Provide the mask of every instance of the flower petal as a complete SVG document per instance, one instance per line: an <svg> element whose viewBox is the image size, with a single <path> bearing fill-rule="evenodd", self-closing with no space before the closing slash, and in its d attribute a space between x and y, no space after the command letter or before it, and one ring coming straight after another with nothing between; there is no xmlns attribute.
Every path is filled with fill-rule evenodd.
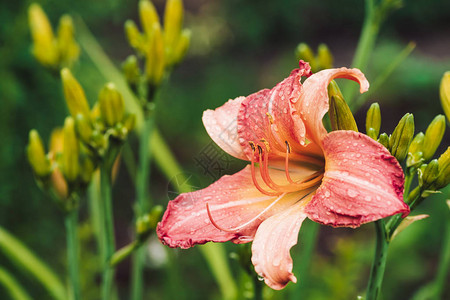
<svg viewBox="0 0 450 300"><path fill-rule="evenodd" d="M226 175L208 187L194 192L182 194L168 204L167 210L157 228L157 233L161 241L171 247L188 248L196 244L203 244L209 241L220 242L231 240L236 243L242 243L251 241L256 231L257 226L265 219L278 212L287 208L307 193L311 193L311 189L293 193L283 194L279 196L270 196L263 194L256 189L252 180L250 167L248 166L239 172L230 176ZM279 182L285 172L277 170L271 170L271 175ZM258 181L261 186L267 188L259 177ZM207 209L207 202L210 212L209 216ZM223 231L216 227L220 226ZM215 224L211 223L212 218Z"/></svg>
<svg viewBox="0 0 450 300"><path fill-rule="evenodd" d="M310 200L311 196L308 197L285 210L267 219L258 227L252 246L252 262L258 275L264 278L266 284L272 288L278 290L284 288L289 281L296 282L297 280L292 272L293 264L289 249L297 243L299 230L303 221L307 216L304 212L305 205Z"/></svg>
<svg viewBox="0 0 450 300"><path fill-rule="evenodd" d="M305 63L300 65L302 69L294 69L289 76L270 90L265 89L246 97L242 104L241 108L238 115L238 130L241 146L248 159L254 154L249 145L249 141L257 142L263 139L269 142L271 150L270 158L282 155L285 151L285 141L288 141L293 148L305 144L305 127L300 117L292 104L300 95L302 88L300 81L302 76L309 75L310 70L309 65Z"/></svg>
<svg viewBox="0 0 450 300"><path fill-rule="evenodd" d="M306 138L320 145L320 141L324 138L327 132L323 125L322 120L329 108L327 87L332 80L338 78L344 78L356 81L360 84L360 92L362 93L368 90L369 84L363 73L357 69L337 68L339 69L327 69L314 74L305 80L302 93L295 106L301 117L307 129Z"/></svg>
<svg viewBox="0 0 450 300"><path fill-rule="evenodd" d="M403 172L398 162L382 145L363 134L351 131L334 131L325 136L323 140L323 147L326 161L324 178L321 185L312 200L305 209L310 219L320 223L335 226L346 226L353 227L399 213L408 214L410 209L402 200L404 179Z"/></svg>
<svg viewBox="0 0 450 300"><path fill-rule="evenodd" d="M222 106L214 110L208 110L204 111L202 119L207 132L217 145L229 154L240 159L246 159L238 139L237 126L237 120L238 114L241 104L246 97L239 97L233 100L230 100Z"/></svg>

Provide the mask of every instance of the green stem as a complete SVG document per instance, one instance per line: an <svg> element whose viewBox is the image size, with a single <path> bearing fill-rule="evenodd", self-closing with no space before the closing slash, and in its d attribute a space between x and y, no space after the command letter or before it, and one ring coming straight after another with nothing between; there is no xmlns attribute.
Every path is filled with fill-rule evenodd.
<svg viewBox="0 0 450 300"><path fill-rule="evenodd" d="M80 279L79 260L79 247L77 230L78 218L78 209L74 209L66 215L65 220L66 231L67 245L67 253L69 277L71 298L73 300L77 300L81 299Z"/></svg>
<svg viewBox="0 0 450 300"><path fill-rule="evenodd" d="M26 293L24 288L18 283L14 277L5 270L4 269L0 267L0 285L3 285L10 297L14 300L31 300L32 298Z"/></svg>
<svg viewBox="0 0 450 300"><path fill-rule="evenodd" d="M105 162L100 169L100 187L101 199L103 206L104 217L103 221L104 223L103 242L103 251L102 255L103 263L102 288L102 300L111 300L113 279L114 275L114 268L108 263L114 253L115 244L114 235L112 201L112 193L111 170L112 164Z"/></svg>
<svg viewBox="0 0 450 300"><path fill-rule="evenodd" d="M133 241L133 242L123 247L117 251L115 252L110 261L110 265L114 267L115 266L117 265L133 253L140 245L138 241Z"/></svg>
<svg viewBox="0 0 450 300"><path fill-rule="evenodd" d="M450 264L450 215L447 210L446 222L446 226L443 244L442 247L441 255L438 267L438 271L436 277L434 281L434 288L435 293L432 299L435 300L443 299L442 296L446 282L447 274L449 270Z"/></svg>
<svg viewBox="0 0 450 300"><path fill-rule="evenodd" d="M383 220L379 220L375 222L376 234L376 247L374 259L372 266L368 285L366 295L366 300L376 300L380 293L382 283L387 259L388 241L385 228L384 222Z"/></svg>
<svg viewBox="0 0 450 300"><path fill-rule="evenodd" d="M379 31L380 25L377 18L375 16L375 6L373 0L366 0L366 6L365 18L363 26L357 47L352 64L352 68L357 68L363 71L365 71L371 54L373 50L376 39ZM353 99L356 93L358 87L354 84L350 83L345 83L343 86L343 94L350 107L354 106L353 105Z"/></svg>
<svg viewBox="0 0 450 300"><path fill-rule="evenodd" d="M136 192L137 198L135 212L137 218L142 217L144 214L149 212L151 205L151 201L148 188L150 174L151 148L149 148L150 140L154 127L154 118L151 111L149 111L144 120L144 125L140 134L139 149L139 160L136 178ZM143 274L145 258L145 249L138 247L133 255L132 266L132 275L131 300L142 300L144 288L143 281Z"/></svg>
<svg viewBox="0 0 450 300"><path fill-rule="evenodd" d="M257 276L252 276L254 291L253 299L256 300L262 300L263 298L263 288L264 286L262 280L261 282Z"/></svg>
<svg viewBox="0 0 450 300"><path fill-rule="evenodd" d="M300 275L304 277L295 285L295 290L291 294L291 298L292 300L301 298L306 297L304 293L305 290L308 286L309 270L312 260L312 256L317 240L320 224L313 222L309 222L305 225L305 230L301 232L303 248L297 264L295 264L299 267L296 271L297 274L302 274Z"/></svg>
<svg viewBox="0 0 450 300"><path fill-rule="evenodd" d="M400 224L403 221L402 214L393 215L386 225L386 230L389 241L392 237L396 229ZM420 202L421 196L420 198L421 192L421 191L420 187L416 187L415 189L410 192L407 198L405 198L405 203L409 204L411 212L417 205L416 203Z"/></svg>

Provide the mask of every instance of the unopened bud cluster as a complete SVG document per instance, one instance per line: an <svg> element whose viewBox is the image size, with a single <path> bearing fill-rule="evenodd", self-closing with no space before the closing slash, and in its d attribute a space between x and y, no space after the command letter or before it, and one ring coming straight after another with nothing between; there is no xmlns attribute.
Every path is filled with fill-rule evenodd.
<svg viewBox="0 0 450 300"><path fill-rule="evenodd" d="M149 89L154 89L159 86L166 75L173 67L181 62L185 55L189 46L191 33L189 29L182 29L184 13L183 4L181 0L167 0L166 5L164 19L164 27L161 28L159 17L153 4L147 0L141 0L139 3L139 10L142 33L138 28L136 24L131 20L126 21L125 26L125 31L130 45L136 50L139 57L143 57L145 61L145 71L141 72L139 68L136 56L131 56L126 59L123 66L125 76L131 88L137 92L141 78L149 87ZM148 98L151 98L152 91L147 91Z"/></svg>
<svg viewBox="0 0 450 300"><path fill-rule="evenodd" d="M442 188L449 184L450 180L450 152L449 148L437 159L431 160L434 156L443 138L445 131L446 121L443 115L436 116L429 125L425 133L421 132L414 135L414 119L412 114L407 113L401 119L391 135L385 133L379 134L381 122L381 115L378 103L374 103L368 110L366 120L366 131L368 135L386 147L399 162L406 160L406 166L411 174L417 171L419 179L419 185L425 192L425 196Z"/></svg>
<svg viewBox="0 0 450 300"><path fill-rule="evenodd" d="M38 4L34 3L30 5L28 12L29 22L33 43L32 52L36 59L44 66L52 70L58 70L63 67L68 67L79 58L80 49L74 38L74 28L72 18L67 15L63 15L60 19L57 31L57 35L54 34L53 30L46 14Z"/></svg>
<svg viewBox="0 0 450 300"><path fill-rule="evenodd" d="M298 60L303 60L309 63L311 67L312 72L314 73L325 69L329 69L333 67L333 55L325 44L320 44L317 50L317 54L314 54L312 50L307 43L300 43L297 47L295 51L295 55Z"/></svg>
<svg viewBox="0 0 450 300"><path fill-rule="evenodd" d="M78 138L82 141L84 146L91 150L97 158L102 158L108 150L112 143L121 144L126 138L129 133L134 127L135 119L134 115L125 115L124 101L120 92L118 91L113 83L106 84L99 93L98 101L91 110L85 95L84 90L68 69L62 69L61 75L66 102L73 119Z"/></svg>

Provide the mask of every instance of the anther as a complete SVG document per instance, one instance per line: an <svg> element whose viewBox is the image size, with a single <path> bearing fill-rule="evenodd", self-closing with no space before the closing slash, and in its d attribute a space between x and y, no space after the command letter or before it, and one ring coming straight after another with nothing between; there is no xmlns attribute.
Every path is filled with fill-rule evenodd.
<svg viewBox="0 0 450 300"><path fill-rule="evenodd" d="M254 142L250 141L249 140L249 144L252 149L253 153L254 152L256 151Z"/></svg>
<svg viewBox="0 0 450 300"><path fill-rule="evenodd" d="M287 152L287 153L291 153L290 146L288 142L289 141L285 141Z"/></svg>
<svg viewBox="0 0 450 300"><path fill-rule="evenodd" d="M266 114L268 117L270 124L273 124L274 122L274 120L272 116L269 112L266 112Z"/></svg>

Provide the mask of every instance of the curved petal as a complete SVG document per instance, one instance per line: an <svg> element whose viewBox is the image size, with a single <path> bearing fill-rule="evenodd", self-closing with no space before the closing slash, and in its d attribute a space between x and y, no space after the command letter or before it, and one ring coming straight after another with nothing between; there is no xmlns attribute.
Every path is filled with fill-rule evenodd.
<svg viewBox="0 0 450 300"><path fill-rule="evenodd" d="M220 242L231 240L236 243L250 242L253 238L257 227L263 220L291 205L307 193L311 193L311 189L293 193L289 193L273 196L263 194L255 188L252 179L250 167L248 166L239 172L230 176L226 175L208 187L194 192L182 194L175 199L169 202L166 212L157 227L157 235L163 243L171 247L188 248L196 244L203 244L209 241ZM284 175L284 171L271 170L271 176L279 182ZM258 177L259 185L268 189ZM207 203L209 210L208 214Z"/></svg>
<svg viewBox="0 0 450 300"><path fill-rule="evenodd" d="M247 158L242 151L242 149L238 139L237 126L237 118L240 107L245 97L239 97L233 100L230 100L220 107L214 110L208 110L204 111L202 119L206 130L216 144L229 154L237 158L245 160Z"/></svg>
<svg viewBox="0 0 450 300"><path fill-rule="evenodd" d="M300 81L302 76L309 75L310 69L308 63L300 64L301 69L296 69L291 72L290 76L279 83L271 90L265 89L246 97L241 106L238 116L238 132L242 149L249 160L253 154L248 141L257 142L263 139L268 141L271 150L270 158L282 155L286 150L285 142L288 141L292 147L296 147L305 144L305 127L301 119L292 103L299 97L302 90L302 86Z"/></svg>
<svg viewBox="0 0 450 300"><path fill-rule="evenodd" d="M320 145L320 141L324 138L327 132L323 125L322 120L329 108L327 87L333 79L344 78L356 81L360 84L360 92L362 93L368 90L369 84L363 73L357 69L337 68L339 69L327 69L314 74L305 80L303 84L303 91L295 106L299 113L306 127L306 137L316 143Z"/></svg>
<svg viewBox="0 0 450 300"><path fill-rule="evenodd" d="M353 227L399 213L408 214L410 209L402 200L404 179L403 172L398 162L382 145L363 134L351 131L335 131L328 134L323 140L323 147L326 161L324 178L321 185L312 200L305 209L310 219L320 223L335 226L346 226Z"/></svg>
<svg viewBox="0 0 450 300"><path fill-rule="evenodd" d="M252 246L252 262L258 275L264 278L266 284L272 288L278 290L284 288L289 281L296 282L297 280L292 272L293 264L290 254L290 248L296 244L298 239L298 234L302 223L306 216L304 212L304 207L311 197L309 196L282 212L272 216L261 223L257 230Z"/></svg>

